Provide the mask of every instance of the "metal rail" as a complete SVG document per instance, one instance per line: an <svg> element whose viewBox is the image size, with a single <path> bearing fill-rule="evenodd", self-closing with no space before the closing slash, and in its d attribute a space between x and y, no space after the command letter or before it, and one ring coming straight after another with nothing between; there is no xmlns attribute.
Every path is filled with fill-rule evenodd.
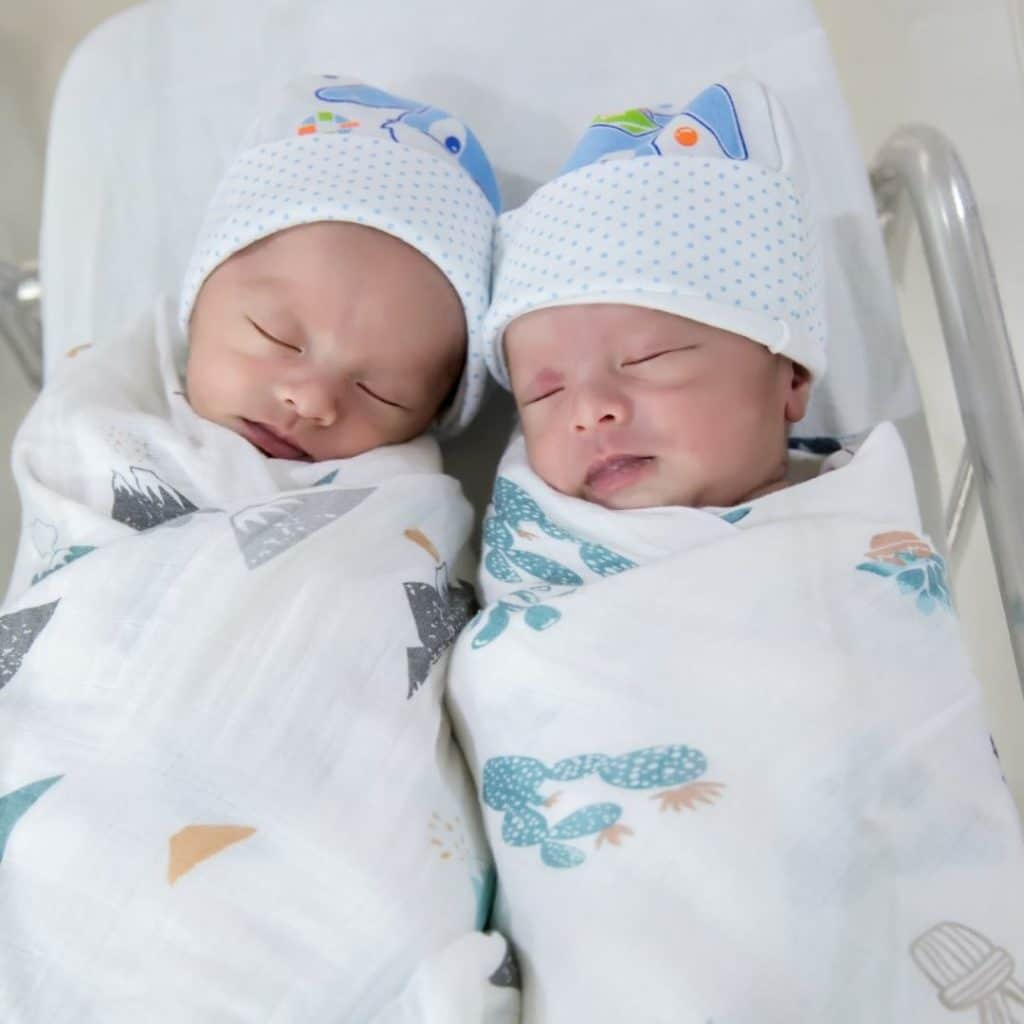
<svg viewBox="0 0 1024 1024"><path fill-rule="evenodd" d="M897 263L901 262L912 212L921 234L966 437L966 448L986 525L1021 686L1024 691L1024 449L1024 401L979 213L969 181L951 142L929 126L915 125L899 129L882 147L870 175L890 250ZM963 505L969 474L960 472L953 506Z"/></svg>
<svg viewBox="0 0 1024 1024"><path fill-rule="evenodd" d="M42 382L42 350L39 305L40 290L36 267L33 263L20 266L0 262L0 342L4 343L14 358L30 387L38 391Z"/></svg>
<svg viewBox="0 0 1024 1024"><path fill-rule="evenodd" d="M973 508L972 500L975 495L973 467L965 446L961 454L952 489L945 511L946 540L947 550L951 556L957 553L965 534L969 511Z"/></svg>

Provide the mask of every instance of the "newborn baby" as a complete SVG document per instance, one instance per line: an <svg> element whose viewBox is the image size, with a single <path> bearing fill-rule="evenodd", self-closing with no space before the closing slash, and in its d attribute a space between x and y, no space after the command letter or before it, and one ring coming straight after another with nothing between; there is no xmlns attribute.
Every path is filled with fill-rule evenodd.
<svg viewBox="0 0 1024 1024"><path fill-rule="evenodd" d="M1023 993L1011 957L1024 955L1024 853L1016 810L1000 777L951 605L943 559L923 536L908 461L893 424L879 424L862 442L789 438L826 366L821 262L799 156L780 104L757 83L738 81L711 86L688 104L641 108L595 120L561 174L497 223L494 296L482 339L491 372L514 393L522 429L503 457L486 521L479 583L486 606L459 639L450 667L448 704L480 792L500 880L495 918L518 950L526 1021L775 1022L945 1021L951 1010L974 1008L991 1020Z"/></svg>
<svg viewBox="0 0 1024 1024"><path fill-rule="evenodd" d="M350 457L384 445L407 442L427 432L444 403L450 404L466 358L466 317L458 295L441 269L411 245L376 228L346 222L320 222L287 229L251 245L223 262L202 286L190 324L186 392L195 413L235 431L271 458L319 462Z"/></svg>
<svg viewBox="0 0 1024 1024"><path fill-rule="evenodd" d="M599 303L541 308L516 318L504 334L510 377L531 467L546 483L560 492L614 509L666 506L732 506L786 487L788 425L802 420L809 396L810 376L806 367L730 331L659 310L632 305Z"/></svg>
<svg viewBox="0 0 1024 1024"><path fill-rule="evenodd" d="M473 609L473 591L453 570L470 532L471 512L456 482L442 473L436 433L457 433L475 414L485 376L478 356L466 358L487 306L496 188L489 163L469 129L442 111L329 75L293 82L262 115L216 190L191 261L176 318L166 304L124 336L79 350L48 383L15 440L14 461L25 526L9 595L0 618L0 1017L5 1021L478 1021L516 1018L515 966L501 936L479 934L489 914L493 874L470 782L440 705L448 648Z"/></svg>

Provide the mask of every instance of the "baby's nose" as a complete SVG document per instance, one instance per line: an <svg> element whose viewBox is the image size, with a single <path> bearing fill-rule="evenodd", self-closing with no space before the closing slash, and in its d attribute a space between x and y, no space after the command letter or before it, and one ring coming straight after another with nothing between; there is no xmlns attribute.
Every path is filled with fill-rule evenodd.
<svg viewBox="0 0 1024 1024"><path fill-rule="evenodd" d="M302 419L312 421L323 427L329 427L336 421L338 414L338 396L333 382L311 375L303 379L292 381L282 386L280 390L282 401Z"/></svg>
<svg viewBox="0 0 1024 1024"><path fill-rule="evenodd" d="M597 389L581 393L574 406L573 428L576 433L583 433L596 429L624 424L629 419L630 405L628 398L620 390L611 388Z"/></svg>

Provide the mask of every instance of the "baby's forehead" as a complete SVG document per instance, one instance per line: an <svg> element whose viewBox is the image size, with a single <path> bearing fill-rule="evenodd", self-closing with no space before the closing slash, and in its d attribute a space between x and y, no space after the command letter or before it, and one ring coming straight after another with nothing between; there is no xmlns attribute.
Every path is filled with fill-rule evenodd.
<svg viewBox="0 0 1024 1024"><path fill-rule="evenodd" d="M450 293L458 302L458 294L442 270L428 257L399 238L372 227L344 221L322 221L275 232L234 254L216 271L227 283L255 291L263 290L277 299L299 301L308 291L329 301L331 296L350 291L372 294L377 301L411 294L421 299L434 297L438 292Z"/></svg>
<svg viewBox="0 0 1024 1024"><path fill-rule="evenodd" d="M714 326L665 311L623 303L582 303L537 309L513 320L505 330L506 356L521 355L527 357L560 351L570 358L576 349L603 350L649 342L714 344L731 340L752 344L749 339Z"/></svg>

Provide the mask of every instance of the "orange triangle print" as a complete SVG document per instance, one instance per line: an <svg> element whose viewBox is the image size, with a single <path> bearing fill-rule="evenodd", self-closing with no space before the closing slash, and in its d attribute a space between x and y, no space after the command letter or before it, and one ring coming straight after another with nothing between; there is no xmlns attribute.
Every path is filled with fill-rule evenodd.
<svg viewBox="0 0 1024 1024"><path fill-rule="evenodd" d="M173 884L184 874L203 861L220 852L227 847L248 838L255 833L256 828L245 826L219 825L189 825L171 836L169 843L168 883Z"/></svg>

